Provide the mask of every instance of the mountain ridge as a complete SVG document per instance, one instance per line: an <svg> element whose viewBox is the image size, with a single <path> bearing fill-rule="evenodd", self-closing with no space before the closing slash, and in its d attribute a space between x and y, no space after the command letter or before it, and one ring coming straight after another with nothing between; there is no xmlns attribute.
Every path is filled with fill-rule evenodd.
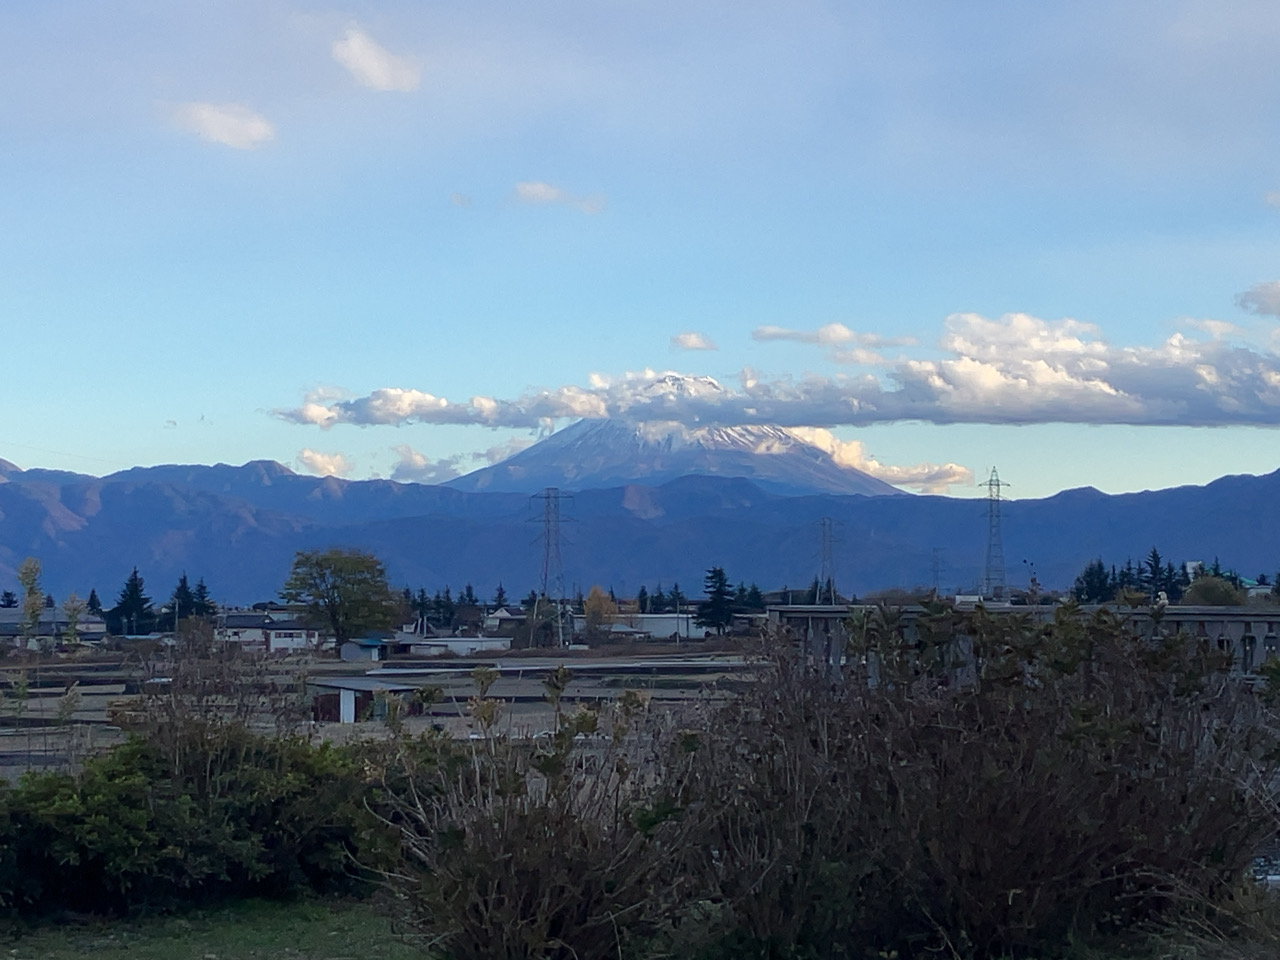
<svg viewBox="0 0 1280 960"><path fill-rule="evenodd" d="M539 510L528 494L466 492L443 487L308 477L251 463L244 466L139 468L103 478L41 479L38 471L23 471L0 486L0 589L16 589L15 568L28 554L42 559L46 589L58 596L95 588L108 606L135 564L155 597L163 598L181 573L204 578L219 600L243 603L272 598L283 583L295 550L346 546L369 550L385 560L394 584L433 589L470 582L486 597L502 581L509 595L522 595L537 582L541 563ZM562 547L567 583L611 585L621 595L675 580L695 594L706 567L723 565L731 576L769 588L805 586L817 572L822 517L836 522L835 570L841 588L858 592L930 583L935 548L942 561L941 587L969 591L981 575L986 541L986 504L980 499L935 496L779 495L745 479L691 476L653 485L633 483L576 492L565 502ZM1268 531L1280 528L1280 470L1269 474L1225 476L1208 483L1117 495L1083 487L1036 499L1006 501L1001 507L1009 583L1025 583L1032 563L1044 584L1064 587L1095 556L1119 565L1157 547L1173 562L1218 557L1247 576L1275 573L1280 554Z"/></svg>

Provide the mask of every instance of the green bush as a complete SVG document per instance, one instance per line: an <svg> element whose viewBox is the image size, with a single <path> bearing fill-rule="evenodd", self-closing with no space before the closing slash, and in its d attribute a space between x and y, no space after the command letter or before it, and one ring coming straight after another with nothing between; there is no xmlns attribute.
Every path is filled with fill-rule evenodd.
<svg viewBox="0 0 1280 960"><path fill-rule="evenodd" d="M238 896L282 895L304 889L326 892L347 889L367 878L356 865L377 862L392 849L385 829L365 806L368 787L362 762L350 751L293 738L264 737L236 725L209 729L191 723L176 741L183 749L168 753L154 742L137 738L87 761L79 774L31 774L0 796L4 852L0 860L0 903L17 914L36 915L62 909L94 912L165 908L180 903Z"/></svg>

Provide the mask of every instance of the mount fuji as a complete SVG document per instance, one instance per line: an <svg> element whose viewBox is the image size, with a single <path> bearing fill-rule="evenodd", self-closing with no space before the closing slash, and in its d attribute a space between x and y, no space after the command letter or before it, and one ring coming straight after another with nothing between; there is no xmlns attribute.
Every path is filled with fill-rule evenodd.
<svg viewBox="0 0 1280 960"><path fill-rule="evenodd" d="M850 466L842 465L828 452L783 427L764 425L686 427L672 422L634 422L618 419L581 420L499 463L449 481L448 487L471 492L531 493L546 487L585 490L636 484L655 486L684 477L699 476L747 479L768 492L785 495L850 494L869 496L905 495L903 491Z"/></svg>

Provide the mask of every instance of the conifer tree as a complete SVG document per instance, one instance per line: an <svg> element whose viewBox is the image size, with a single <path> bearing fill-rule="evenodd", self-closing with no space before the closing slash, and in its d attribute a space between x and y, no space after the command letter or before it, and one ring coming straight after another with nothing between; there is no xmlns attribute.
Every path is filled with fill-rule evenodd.
<svg viewBox="0 0 1280 960"><path fill-rule="evenodd" d="M201 578L194 589L193 594L192 610L194 617L205 618L213 617L217 611L216 605L212 599L205 581Z"/></svg>
<svg viewBox="0 0 1280 960"><path fill-rule="evenodd" d="M136 633L149 633L154 627L154 612L151 598L146 595L144 582L135 566L121 591L116 605L106 614L108 629L113 634Z"/></svg>
<svg viewBox="0 0 1280 960"><path fill-rule="evenodd" d="M732 594L724 569L720 567L712 567L707 570L704 580L704 592L707 599L698 604L695 621L698 625L714 628L718 634L722 634L732 621Z"/></svg>

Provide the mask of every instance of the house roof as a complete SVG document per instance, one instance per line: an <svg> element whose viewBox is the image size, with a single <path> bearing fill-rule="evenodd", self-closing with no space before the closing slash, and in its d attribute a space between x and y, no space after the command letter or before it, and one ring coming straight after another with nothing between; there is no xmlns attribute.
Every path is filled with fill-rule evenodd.
<svg viewBox="0 0 1280 960"><path fill-rule="evenodd" d="M341 690L345 689L360 692L384 691L394 693L411 691L417 689L419 685L391 682L370 676L340 676L338 677L313 678L309 681L312 686L324 688Z"/></svg>
<svg viewBox="0 0 1280 960"><path fill-rule="evenodd" d="M41 608L36 633L45 635L60 632L69 625L70 619L61 607ZM20 634L23 615L21 607L0 608L0 636L16 636ZM86 612L79 617L77 631L82 634L105 633L105 623L102 618Z"/></svg>

